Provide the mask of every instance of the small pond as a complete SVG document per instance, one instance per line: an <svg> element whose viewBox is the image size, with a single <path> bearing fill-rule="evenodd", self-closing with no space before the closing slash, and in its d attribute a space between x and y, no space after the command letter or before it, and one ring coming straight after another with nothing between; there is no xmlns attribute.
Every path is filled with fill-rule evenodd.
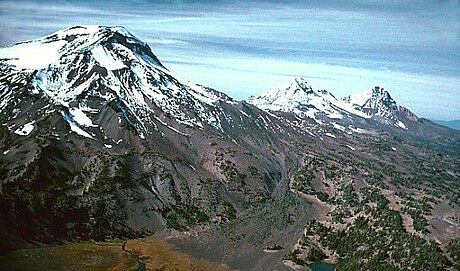
<svg viewBox="0 0 460 271"><path fill-rule="evenodd" d="M321 262L317 262L307 266L313 271L335 271L335 266L336 265L327 263Z"/></svg>

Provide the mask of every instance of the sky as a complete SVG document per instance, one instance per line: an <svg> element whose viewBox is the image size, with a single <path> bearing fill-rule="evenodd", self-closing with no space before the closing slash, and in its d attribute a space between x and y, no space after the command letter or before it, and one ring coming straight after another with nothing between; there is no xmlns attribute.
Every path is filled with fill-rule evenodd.
<svg viewBox="0 0 460 271"><path fill-rule="evenodd" d="M279 1L155 1L139 0L117 1L63 1L17 1L0 0L0 47L26 40L37 38L74 25L121 25L140 39L148 43L154 52L167 68L181 77L214 88L240 100L281 84L293 77L305 77L315 89L326 89L338 97L364 92L378 85L388 90L398 104L405 106L421 117L442 120L460 119L460 0L403 0L295 1L291 0Z"/></svg>

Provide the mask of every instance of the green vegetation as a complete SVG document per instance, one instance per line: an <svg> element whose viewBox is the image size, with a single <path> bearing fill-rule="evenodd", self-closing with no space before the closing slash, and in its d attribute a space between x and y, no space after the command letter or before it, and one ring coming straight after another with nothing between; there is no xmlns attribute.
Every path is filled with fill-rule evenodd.
<svg viewBox="0 0 460 271"><path fill-rule="evenodd" d="M302 168L295 174L294 179L293 188L304 193L309 194L313 193L314 189L311 187L313 179L314 179L313 164L308 164L308 165Z"/></svg>
<svg viewBox="0 0 460 271"><path fill-rule="evenodd" d="M306 205L305 201L297 201L295 197L292 193L287 193L282 199L276 200L269 200L263 203L257 203L247 207L243 215L238 217L238 218L219 225L220 231L222 235L232 242L239 242L243 240L246 244L248 243L257 246L267 245L265 243L267 239L273 232L285 230L292 224L292 220L293 214L301 204Z"/></svg>
<svg viewBox="0 0 460 271"><path fill-rule="evenodd" d="M458 238L451 241L448 246L448 251L451 257L455 262L454 267L458 270L460 270L460 238Z"/></svg>
<svg viewBox="0 0 460 271"><path fill-rule="evenodd" d="M251 165L249 166L248 167L248 171L250 175L250 176L255 177L260 177L260 175L259 170L255 167Z"/></svg>
<svg viewBox="0 0 460 271"><path fill-rule="evenodd" d="M314 246L312 247L311 247L306 257L306 260L313 262L317 262L322 260L327 257L326 256L323 251L318 248Z"/></svg>
<svg viewBox="0 0 460 271"><path fill-rule="evenodd" d="M305 265L306 263L305 261L301 259L297 256L298 252L298 251L294 249L295 250L290 250L283 258L283 260L286 260L291 261L296 264L299 265Z"/></svg>
<svg viewBox="0 0 460 271"><path fill-rule="evenodd" d="M235 219L236 217L237 212L236 210L230 202L226 201L224 204L225 210L224 217L229 220Z"/></svg>
<svg viewBox="0 0 460 271"><path fill-rule="evenodd" d="M182 231L184 231L191 227L201 223L209 222L209 216L205 212L201 211L199 207L189 202L188 204L172 206L171 211L166 214L167 222L167 227Z"/></svg>
<svg viewBox="0 0 460 271"><path fill-rule="evenodd" d="M221 168L223 174L225 175L227 182L238 184L240 189L246 185L246 179L247 175L243 173L240 172L237 167L234 163L228 160L226 160L220 164L220 170Z"/></svg>
<svg viewBox="0 0 460 271"><path fill-rule="evenodd" d="M329 200L329 195L327 193L323 192L316 192L316 195L318 199L324 202L328 202Z"/></svg>
<svg viewBox="0 0 460 271"><path fill-rule="evenodd" d="M362 193L364 197L361 204L372 204L373 207L366 209L365 215L370 216L366 218L362 216L357 218L352 225L348 226L346 230L336 230L316 222L308 223L306 231L308 235L319 235L321 244L337 252L340 258L337 264L337 270L400 270L404 269L421 270L442 270L447 267L447 262L434 242L429 242L421 238L406 232L402 224L402 220L399 212L392 210L388 208L388 200L375 189L362 189Z"/></svg>
<svg viewBox="0 0 460 271"><path fill-rule="evenodd" d="M376 143L369 146L369 154L374 156L363 158L362 153L352 154L344 152L309 154L305 165L293 176L292 187L304 193L315 195L322 201L334 205L333 211L329 212L332 222L342 224L343 230L317 222L309 223L306 229L306 235L299 240L299 244L309 245L308 237L317 236L321 245L330 249L338 254L337 269L342 271L353 270L445 270L450 264L436 243L423 238L428 226L427 216L431 215L434 206L441 200L449 200L452 206L457 206L460 186L460 177L447 173L450 167L452 172L458 172L453 167L459 163L449 156L445 161L426 155L422 158L410 156L410 152L401 151L403 162L399 162L393 156L383 157L379 152L391 150L391 143L386 141L370 142ZM403 225L402 214L411 215L413 228L418 234L411 233L411 229ZM455 251L458 244L453 241L449 250ZM289 253L286 258L295 259L295 253ZM396 202L389 205L391 197L396 198ZM394 195L386 189L397 191Z"/></svg>

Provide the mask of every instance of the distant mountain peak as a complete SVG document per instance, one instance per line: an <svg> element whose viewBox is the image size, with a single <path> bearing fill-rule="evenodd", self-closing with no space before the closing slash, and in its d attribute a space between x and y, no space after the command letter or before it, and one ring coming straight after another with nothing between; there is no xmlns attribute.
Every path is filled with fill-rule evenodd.
<svg viewBox="0 0 460 271"><path fill-rule="evenodd" d="M262 109L271 111L292 112L298 115L308 117L313 119L319 121L318 115L324 115L333 119L342 119L347 115L351 114L366 118L369 116L353 108L345 102L337 99L336 97L326 90L314 90L305 78L294 78L276 88L272 88L258 95L250 97L247 101L257 106Z"/></svg>
<svg viewBox="0 0 460 271"><path fill-rule="evenodd" d="M395 100L393 99L389 93L389 92L378 86L377 86L372 89L370 98L367 101L364 105L361 105L365 108L375 108L382 104L388 108L395 109L397 108Z"/></svg>
<svg viewBox="0 0 460 271"><path fill-rule="evenodd" d="M263 105L271 105L281 107L287 110L293 110L297 107L302 106L306 102L306 98L309 94L313 94L313 90L311 86L306 79L302 78L294 78L279 86L280 87L271 88L264 92L259 95L250 97L248 100L251 103L255 103L263 107Z"/></svg>
<svg viewBox="0 0 460 271"><path fill-rule="evenodd" d="M291 90L295 92L307 92L312 91L312 87L310 83L308 82L306 78L300 77L295 77L291 79L284 84L277 88L280 89L286 89Z"/></svg>
<svg viewBox="0 0 460 271"><path fill-rule="evenodd" d="M35 40L18 43L18 44L22 44L39 41L45 43L50 42L54 42L64 40L69 43L84 36L85 40L80 40L79 43L86 46L106 42L118 38L128 39L132 43L136 43L146 45L132 34L126 29L122 26L109 26L87 25L86 26L80 25L76 25L65 29L60 30Z"/></svg>
<svg viewBox="0 0 460 271"><path fill-rule="evenodd" d="M383 88L377 86L370 90L361 94L348 96L342 99L338 99L331 93L325 90L315 90L305 78L294 78L276 88L272 88L258 95L250 97L247 101L266 111L292 113L301 118L307 117L321 124L326 119L340 120L343 125L349 125L379 123L394 125L400 128L407 129L406 125L400 120L409 120L414 121L418 120L417 116L404 107L399 107L389 93ZM369 122L371 118L373 121Z"/></svg>
<svg viewBox="0 0 460 271"><path fill-rule="evenodd" d="M365 112L370 115L384 117L382 118L396 119L395 113L398 112L398 107L395 100L391 96L388 91L381 87L376 86L369 91L365 92L361 94L347 96L343 100L351 104L358 110Z"/></svg>

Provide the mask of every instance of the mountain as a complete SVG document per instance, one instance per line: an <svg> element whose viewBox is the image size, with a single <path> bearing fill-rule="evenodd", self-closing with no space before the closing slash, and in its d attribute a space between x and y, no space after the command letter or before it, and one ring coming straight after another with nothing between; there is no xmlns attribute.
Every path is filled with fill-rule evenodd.
<svg viewBox="0 0 460 271"><path fill-rule="evenodd" d="M151 113L160 110L177 121L191 127L203 128L203 125L209 125L222 130L219 121L219 109L217 103L235 103L229 97L206 88L191 84L168 71L153 54L148 46L137 39L124 29L119 27L73 27L34 41L22 43L2 50L0 56L2 60L2 73L19 72L2 80L2 86L25 83L31 84L29 91L34 95L46 96L51 104L61 106L61 113L68 122L73 131L87 137L100 136L107 133L107 127L92 126L91 117L101 109L90 107L110 101L114 107L123 112L124 119L142 138L149 129L148 125L154 121L163 122L159 119L148 119L157 115ZM4 90L1 95L3 102L0 108L4 111L16 109L15 104L8 102L15 99L12 89ZM32 57L40 54L47 55L46 59Z"/></svg>
<svg viewBox="0 0 460 271"><path fill-rule="evenodd" d="M455 253L458 245L460 204L460 133L418 117L394 101L388 92L376 87L366 94L339 99L325 90L315 90L305 79L297 78L245 101L237 101L216 90L180 79L164 66L148 46L122 27L75 26L35 40L20 43L0 50L0 236L2 240L0 266L13 270L19 269L9 261L28 246L34 256L44 251L48 258L64 256L55 244L85 241L124 240L143 237L162 238L183 253L228 265L231 269L250 270L290 270L290 266L305 265L327 258L340 270L453 270L455 264L460 264ZM38 269L46 260L26 256L21 258L19 270ZM149 263L147 254L137 260Z"/></svg>
<svg viewBox="0 0 460 271"><path fill-rule="evenodd" d="M325 90L314 90L305 78L295 78L276 88L272 88L258 95L248 98L247 102L256 106L269 112L277 112L292 113L298 118L304 119L307 118L313 120L317 123L334 123L342 128L349 127L353 129L374 128L379 126L383 127L379 124L392 125L406 130L407 128L405 123L418 121L418 117L406 108L398 106L388 92L378 86L370 91L357 95L348 96L342 99L338 99L332 94Z"/></svg>
<svg viewBox="0 0 460 271"><path fill-rule="evenodd" d="M460 130L460 120L446 121L437 120L433 120L433 122L453 129Z"/></svg>
<svg viewBox="0 0 460 271"><path fill-rule="evenodd" d="M363 118L369 118L369 116L361 111L356 110L346 103L337 99L330 93L325 90L314 90L305 78L296 78L276 88L272 88L259 95L248 98L247 102L251 103L262 109L272 111L292 112L300 116L309 117L319 122L321 118L319 115L332 119L342 119L348 116L355 116Z"/></svg>
<svg viewBox="0 0 460 271"><path fill-rule="evenodd" d="M356 108L362 111L368 111L368 114L375 115L388 118L393 116L398 110L396 103L389 93L382 88L377 86L371 90L371 91L356 95L350 95L342 100L349 102Z"/></svg>
<svg viewBox="0 0 460 271"><path fill-rule="evenodd" d="M378 86L372 89L372 90L361 94L355 95L351 95L347 97L343 98L343 100L353 105L354 108L370 115L374 118L379 119L384 122L394 122L394 124L404 129L407 127L401 119L405 118L410 120L415 121L419 118L412 113L406 108L402 107L398 107L395 100L391 96L388 92ZM401 117L401 111L407 112L403 115L405 116Z"/></svg>
<svg viewBox="0 0 460 271"><path fill-rule="evenodd" d="M163 66L148 46L121 27L91 27L75 26L36 40L20 43L0 50L0 91L1 155L0 162L2 201L0 225L3 239L12 241L23 240L48 242L58 239L76 240L89 238L100 239L117 236L142 236L163 227L184 229L204 221L226 221L229 213L239 211L241 202L257 201L265 193L274 193L278 188L284 166L275 158L281 151L278 142L282 139L273 135L293 129L278 119L253 106L235 101L224 94L179 78Z"/></svg>

